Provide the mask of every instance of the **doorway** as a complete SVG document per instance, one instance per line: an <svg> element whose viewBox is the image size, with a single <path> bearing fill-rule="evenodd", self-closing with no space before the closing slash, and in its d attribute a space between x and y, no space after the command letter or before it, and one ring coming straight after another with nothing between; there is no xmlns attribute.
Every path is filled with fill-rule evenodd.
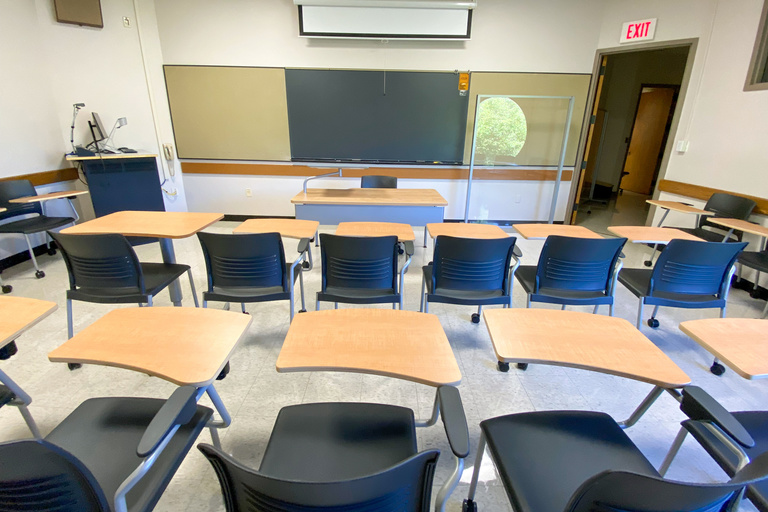
<svg viewBox="0 0 768 512"><path fill-rule="evenodd" d="M694 43L686 42L661 48L606 51L598 55L600 65L597 73L589 127L584 138L582 172L576 190L574 211L570 221L604 233L607 226L616 224L631 225L644 225L649 208L646 203L664 166L664 155L670 153L670 134L683 102L678 96L690 70L689 54Z"/></svg>

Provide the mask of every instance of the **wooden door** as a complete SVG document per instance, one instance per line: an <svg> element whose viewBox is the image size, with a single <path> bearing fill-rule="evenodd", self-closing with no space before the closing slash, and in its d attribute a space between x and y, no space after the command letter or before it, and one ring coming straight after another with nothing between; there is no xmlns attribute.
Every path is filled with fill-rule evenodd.
<svg viewBox="0 0 768 512"><path fill-rule="evenodd" d="M670 116L675 97L676 89L672 87L643 87L641 93L631 135L623 172L626 173L621 180L621 189L643 194L650 194L653 180L656 173L665 141L666 129Z"/></svg>

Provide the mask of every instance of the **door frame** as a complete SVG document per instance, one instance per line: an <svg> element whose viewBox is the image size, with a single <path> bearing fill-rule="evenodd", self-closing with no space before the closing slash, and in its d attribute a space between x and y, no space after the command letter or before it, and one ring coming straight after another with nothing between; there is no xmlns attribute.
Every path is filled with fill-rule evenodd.
<svg viewBox="0 0 768 512"><path fill-rule="evenodd" d="M673 96L670 108L673 114L676 113L679 99L680 90L680 86L675 84L641 83L637 100L633 115L633 121L630 130L630 135L625 150L622 165L619 174L618 189L621 190L621 175L626 165L628 155L632 137L637 119L643 89L648 88L664 88L673 90ZM672 132L672 123L668 117L664 129L663 152L666 152L666 147L669 143L669 137ZM659 166L658 170L654 168L654 176L652 179L651 195L655 190L656 186L663 162L663 156L662 161Z"/></svg>
<svg viewBox="0 0 768 512"><path fill-rule="evenodd" d="M688 90L699 40L699 38L683 39L634 44L627 46L597 49L593 64L592 77L587 98L586 112L592 112L596 99L596 95L601 63L603 56L664 49L684 46L688 46L688 54L674 113L666 143L656 183L664 178L673 146L670 142L676 134L680 121L682 108L684 104ZM580 200L580 186L583 173L582 164L584 160L587 135L590 126L590 122L585 122L580 133L581 140L585 142L580 145L572 179L565 222L572 224L575 220L575 216ZM655 185L652 196L655 199L659 197L658 186ZM650 211L645 225L647 226L652 219Z"/></svg>

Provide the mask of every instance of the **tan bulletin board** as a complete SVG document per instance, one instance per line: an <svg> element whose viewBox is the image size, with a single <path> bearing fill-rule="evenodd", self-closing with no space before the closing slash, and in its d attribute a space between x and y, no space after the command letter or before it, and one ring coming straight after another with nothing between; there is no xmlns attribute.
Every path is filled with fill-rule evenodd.
<svg viewBox="0 0 768 512"><path fill-rule="evenodd" d="M478 95L525 95L548 96L571 96L575 98L565 161L565 166L574 166L578 151L580 134L585 112L591 76L583 74L548 74L493 72L471 72L470 93L465 142L464 164L470 163L476 103ZM568 105L568 100L528 99L512 99L519 104L525 114L528 132L525 144L516 157L508 159L508 164L519 165L557 166L559 160ZM476 165L483 165L483 161L476 158Z"/></svg>
<svg viewBox="0 0 768 512"><path fill-rule="evenodd" d="M190 159L272 160L290 161L290 148L284 68L267 68L165 65L164 69L175 139L179 158Z"/></svg>

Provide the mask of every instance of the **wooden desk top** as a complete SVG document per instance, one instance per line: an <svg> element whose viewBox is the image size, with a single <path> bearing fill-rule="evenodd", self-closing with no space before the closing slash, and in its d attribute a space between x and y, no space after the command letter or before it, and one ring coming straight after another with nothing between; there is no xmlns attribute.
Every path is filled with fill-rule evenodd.
<svg viewBox="0 0 768 512"><path fill-rule="evenodd" d="M509 235L498 226L489 224L467 223L457 222L459 223L430 223L426 226L430 237L434 239L438 236L448 236L465 238L484 239L492 239L507 238Z"/></svg>
<svg viewBox="0 0 768 512"><path fill-rule="evenodd" d="M662 351L625 319L581 312L540 309L486 309L483 313L498 360L503 362L545 364L577 368L605 373L640 381L666 388L678 388L690 383L690 378Z"/></svg>
<svg viewBox="0 0 768 512"><path fill-rule="evenodd" d="M125 158L154 158L158 156L157 154L144 153L140 153L125 153L105 154L89 156L66 155L66 160L69 161L98 160L104 159L105 160Z"/></svg>
<svg viewBox="0 0 768 512"><path fill-rule="evenodd" d="M66 234L94 234L119 233L128 236L142 236L164 238L186 238L202 230L223 218L223 214L211 213L139 211L120 211L85 222L62 230Z"/></svg>
<svg viewBox="0 0 768 512"><path fill-rule="evenodd" d="M318 221L309 220L287 219L248 219L233 230L233 233L263 233L276 232L284 237L298 239L306 238L310 239L314 238L319 225Z"/></svg>
<svg viewBox="0 0 768 512"><path fill-rule="evenodd" d="M652 205L660 207L660 208L682 213L709 216L714 215L714 212L704 210L676 201L666 201L649 199L645 201Z"/></svg>
<svg viewBox="0 0 768 512"><path fill-rule="evenodd" d="M717 318L686 321L678 324L682 331L745 379L755 379L768 377L768 319L734 318Z"/></svg>
<svg viewBox="0 0 768 512"><path fill-rule="evenodd" d="M599 239L604 237L582 226L557 224L537 223L531 223L529 224L513 224L514 229L524 238L533 240L544 239L551 235L582 238Z"/></svg>
<svg viewBox="0 0 768 512"><path fill-rule="evenodd" d="M9 200L10 203L26 203L41 202L54 199L65 198L81 195L90 193L89 191L83 190L73 190L69 191L58 191L40 195L23 197Z"/></svg>
<svg viewBox="0 0 768 512"><path fill-rule="evenodd" d="M740 219L722 218L717 217L709 219L709 222L720 225L729 229L733 229L756 235L763 237L768 237L768 227Z"/></svg>
<svg viewBox="0 0 768 512"><path fill-rule="evenodd" d="M296 204L378 205L407 206L447 206L447 201L435 189L399 189L355 188L353 189L308 189L307 193L301 192L292 198L291 203Z"/></svg>
<svg viewBox="0 0 768 512"><path fill-rule="evenodd" d="M218 376L245 333L253 316L221 310L201 308L141 307L112 310L63 344L49 353L49 361L60 362L105 365L133 370L161 378L179 385L207 386Z"/></svg>
<svg viewBox="0 0 768 512"><path fill-rule="evenodd" d="M0 347L3 347L18 337L22 332L31 327L54 312L58 308L57 304L53 302L21 297L9 296L0 296Z"/></svg>
<svg viewBox="0 0 768 512"><path fill-rule="evenodd" d="M393 235L398 237L398 241L402 242L415 240L415 235L412 227L408 224L384 222L340 222L335 233L336 235L345 236L361 237L372 236L389 236Z"/></svg>
<svg viewBox="0 0 768 512"><path fill-rule="evenodd" d="M338 371L364 373L394 377L434 386L457 384L461 381L461 373L445 333L435 315L408 311L381 309L360 309L356 308L310 312L296 315L291 323L276 364L277 372L318 371Z"/></svg>
<svg viewBox="0 0 768 512"><path fill-rule="evenodd" d="M676 239L699 241L703 241L702 239L678 229L673 228L646 226L611 226L606 229L612 233L620 237L625 237L632 243L668 244L671 240Z"/></svg>

